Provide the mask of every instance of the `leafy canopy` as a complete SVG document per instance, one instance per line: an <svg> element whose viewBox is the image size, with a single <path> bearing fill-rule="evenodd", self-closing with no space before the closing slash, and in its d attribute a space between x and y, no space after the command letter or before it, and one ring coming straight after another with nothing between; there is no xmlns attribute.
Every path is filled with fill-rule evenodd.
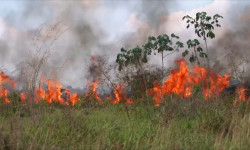
<svg viewBox="0 0 250 150"><path fill-rule="evenodd" d="M222 27L221 26L218 19L223 17L217 14L216 14L212 17L207 15L207 13L205 12L198 12L197 14L196 12L196 17L194 18L188 15L184 16L181 20L185 20L187 24L187 28L191 27L190 26L190 25L194 26L196 35L201 38L202 36L206 43L206 38L210 38L211 39L215 38L215 35L213 31L214 30L214 26L218 27ZM198 39L194 39L194 40L189 39L187 42L188 49L183 52L182 55L184 57L188 55L189 53L189 49L194 49L195 55L193 54L189 57L190 62L194 62L199 59L198 58L197 53L199 53L199 57L203 58L207 58L207 53L204 52L200 45L200 43Z"/></svg>

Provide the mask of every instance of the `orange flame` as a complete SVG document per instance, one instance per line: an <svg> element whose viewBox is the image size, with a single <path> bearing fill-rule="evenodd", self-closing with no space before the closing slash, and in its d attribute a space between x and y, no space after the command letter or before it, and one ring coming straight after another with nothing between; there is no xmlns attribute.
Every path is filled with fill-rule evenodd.
<svg viewBox="0 0 250 150"><path fill-rule="evenodd" d="M53 100L58 103L62 104L66 104L65 103L61 96L62 96L61 89L62 89L62 85L59 82L51 80L47 80L48 91L47 91L45 100L49 103L52 103Z"/></svg>
<svg viewBox="0 0 250 150"><path fill-rule="evenodd" d="M246 101L247 98L245 93L246 91L246 89L239 87L238 87L236 92L238 96L237 97L234 101L234 105L235 104L238 102L242 101Z"/></svg>
<svg viewBox="0 0 250 150"><path fill-rule="evenodd" d="M10 84L12 88L16 86L18 84L11 79L11 78L4 74L4 72L0 72L0 98L3 97L4 99L4 103L7 104L5 103L10 103L10 99L9 101L8 96L9 91L8 90L3 88L3 85L6 83Z"/></svg>
<svg viewBox="0 0 250 150"><path fill-rule="evenodd" d="M152 96L155 102L155 105L158 106L162 101L161 94L162 93L162 97L166 94L174 94L182 96L184 98L190 97L192 94L192 90L193 86L199 84L203 83L204 94L206 98L211 96L213 94L217 95L225 89L229 84L228 78L232 75L228 74L227 74L223 77L214 73L214 72L203 67L197 67L197 66L193 68L194 72L190 72L187 65L186 64L185 60L181 59L181 60L176 61L179 67L178 69L173 69L170 74L167 80L166 79L164 83L161 87L160 83L156 82L155 81L154 86L153 88L148 90L148 94ZM162 92L161 92L161 88L162 88Z"/></svg>
<svg viewBox="0 0 250 150"><path fill-rule="evenodd" d="M124 100L125 100L126 103L135 103L129 98L127 98L124 92L124 88L125 88L123 84L119 84L115 87L114 91L115 99L111 100L111 103L114 104L121 103L123 99Z"/></svg>
<svg viewBox="0 0 250 150"><path fill-rule="evenodd" d="M148 94L152 96L156 107L163 103L163 99L166 94L174 94L179 95L185 98L192 96L192 92L193 86L198 84L202 85L204 90L203 93L206 98L211 98L213 94L216 96L226 88L229 84L228 78L232 75L228 74L222 76L218 75L210 70L203 67L193 67L193 72L189 71L189 69L184 59L176 61L179 67L176 69L172 70L168 78L164 82L162 86L159 82L154 82L154 87L147 90ZM65 105L69 105L69 101L74 106L79 100L77 93L71 94L71 90L64 90L67 98L62 98L63 92L62 86L60 82L53 80L46 80L47 88L46 92L42 87L44 78L45 77L41 76L39 87L35 89L34 101L38 104L41 100L45 100L49 104L54 102L59 103ZM122 84L118 84L113 91L114 95L113 99L109 97L107 99L111 100L111 104L124 103L134 103L131 99L126 97L125 90L125 86ZM18 84L12 80L2 72L0 74L0 98L4 97L4 103L10 103L8 96L9 91L3 88L3 84L7 83L11 85L11 87L15 87ZM99 85L99 82L89 82L88 85L91 86L90 92L86 93L86 97L93 97L101 103L102 101L97 90L97 86ZM235 99L235 103L242 100L246 102L245 89L239 88L237 91L239 97ZM26 94L22 93L20 97L22 103L26 98Z"/></svg>
<svg viewBox="0 0 250 150"><path fill-rule="evenodd" d="M36 103L38 103L42 100L40 99L44 100L46 95L45 91L41 88L42 84L43 84L44 76L42 75L40 79L40 83L38 88L35 89L35 93L34 102Z"/></svg>
<svg viewBox="0 0 250 150"><path fill-rule="evenodd" d="M78 102L80 99L78 97L77 93L74 93L74 94L70 96L70 100L72 105L75 105L77 101Z"/></svg>
<svg viewBox="0 0 250 150"><path fill-rule="evenodd" d="M100 97L97 95L99 94L97 90L97 87L99 84L98 80L97 82L88 82L87 85L91 86L91 88L87 93L86 91L85 96L91 98L89 97L94 97L95 99L101 103L102 101Z"/></svg>
<svg viewBox="0 0 250 150"><path fill-rule="evenodd" d="M66 90L65 92L68 98L64 99L62 97L63 93L62 92L62 86L60 82L52 80L48 80L46 81L47 85L47 91L43 90L41 86L42 86L44 78L42 75L41 78L39 88L38 87L35 91L35 97L34 101L37 103L41 101L39 100L44 100L49 104L53 102L54 102L65 105L69 105L69 102L67 101L70 101L72 105L75 105L77 101L81 100L78 97L77 93L71 95L71 91L67 89ZM53 76L55 76L54 74Z"/></svg>
<svg viewBox="0 0 250 150"><path fill-rule="evenodd" d="M20 96L21 102L23 102L26 98L26 94L25 93L21 93Z"/></svg>
<svg viewBox="0 0 250 150"><path fill-rule="evenodd" d="M161 87L160 83L155 81L154 83L154 87L153 88L148 90L148 94L153 96L153 100L155 101L155 106L159 106L159 104L163 102L162 100L163 94L160 93L162 93L161 88Z"/></svg>

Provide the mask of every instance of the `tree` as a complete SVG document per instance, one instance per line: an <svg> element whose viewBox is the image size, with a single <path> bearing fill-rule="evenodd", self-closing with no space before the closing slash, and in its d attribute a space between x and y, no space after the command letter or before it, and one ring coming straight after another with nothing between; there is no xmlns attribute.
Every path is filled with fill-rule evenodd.
<svg viewBox="0 0 250 150"><path fill-rule="evenodd" d="M143 63L144 64L148 62L148 56L151 55L151 51L147 50L148 49L143 49L139 46L136 46L138 47L128 50L121 48L121 54L120 52L117 56L116 63L118 63L119 67L119 71L120 71L125 67L127 67L131 65L135 66L135 68L139 69L137 70L137 74L140 76L142 76L143 83L144 85L145 91L147 91L147 86L146 75L145 71L143 67Z"/></svg>
<svg viewBox="0 0 250 150"><path fill-rule="evenodd" d="M170 55L179 50L179 48L180 48L184 47L182 42L178 41L177 40L174 45L173 42L174 44L173 40L175 39L179 39L179 36L177 36L173 33L169 36L165 34L161 35L160 35L156 38L152 36L151 35L148 39L148 43L146 43L143 47L146 51L151 53L153 50L155 55L156 54L155 51L156 51L161 54L161 63L162 61L161 68L161 76L162 84L163 86L164 72L164 58L165 58ZM169 53L165 55L164 56L164 52L171 52ZM163 89L161 89L161 94L162 92L163 94ZM162 94L160 95L164 96ZM163 101L163 96L162 98Z"/></svg>
<svg viewBox="0 0 250 150"><path fill-rule="evenodd" d="M119 70L120 70L124 67L132 64L137 65L135 66L139 68L139 71L143 78L144 84L147 92L147 84L145 74L142 67L142 64L148 62L148 58L152 53L154 51L155 56L157 52L161 54L162 67L161 72L162 83L163 85L163 81L164 77L163 78L164 70L164 58L169 55L179 50L179 48L180 48L184 47L182 42L178 41L176 41L174 45L173 42L174 39L179 39L179 37L172 33L170 36L166 35L167 34L159 35L156 39L154 36L150 36L147 43L141 47L137 46L137 47L130 50L127 50L123 48L121 48L121 53L118 54L117 57L116 61L119 65ZM171 53L167 53L169 54L164 55L167 51Z"/></svg>
<svg viewBox="0 0 250 150"><path fill-rule="evenodd" d="M198 65L200 65L200 62L198 57L198 53L199 53L199 57L206 58L207 58L207 54L204 52L203 51L202 47L200 46L200 42L196 39L192 40L190 38L187 42L187 45L189 49L193 49L194 53L194 54L191 55L189 59L189 60L191 63L197 61ZM185 50L182 54L183 57L187 56L189 54L189 50Z"/></svg>
<svg viewBox="0 0 250 150"><path fill-rule="evenodd" d="M200 52L200 57L206 57L207 59L207 64L209 69L209 58L207 57L208 55L207 38L213 39L214 37L215 39L215 35L213 31L214 29L214 25L217 27L221 27L221 26L218 19L223 17L218 14L216 14L212 17L207 15L207 13L205 12L198 12L197 14L196 12L196 17L194 18L188 15L185 16L181 19L184 20L188 20L186 21L187 25L187 29L188 28L191 26L189 25L193 25L195 29L195 34L199 36L197 37L203 38L206 48L206 52L205 54L201 48L202 47L197 47L197 50L196 48L197 44L198 46L200 42L196 39L192 40L189 39L187 42L188 47L190 48L190 47L194 48L194 51L196 51ZM190 58L190 62L192 62L196 60L198 60L197 54L196 53L194 57L193 54ZM183 56L186 56L188 54L188 50L186 50L183 54Z"/></svg>
<svg viewBox="0 0 250 150"><path fill-rule="evenodd" d="M209 78L210 70L209 60L208 53L207 38L213 39L214 37L215 39L215 35L213 31L214 29L214 25L217 27L221 27L221 26L218 19L223 17L218 14L216 14L212 17L207 15L207 13L205 12L200 12L196 13L196 18L193 18L188 15L185 16L181 19L183 20L187 20L186 23L188 24L187 27L188 28L191 26L189 25L193 25L195 29L195 34L199 36L197 37L203 38L206 48L206 53L203 52L201 53L200 54L201 57L206 57L207 59L207 66L209 70L207 74L207 79ZM195 45L196 47L199 42L198 40L192 40L194 41L189 40L187 43L188 45L188 47L194 47L194 51L195 49ZM197 60L193 58L198 58L196 54L196 57L191 56L190 59L191 62ZM207 80L208 91L207 91L209 94L209 80ZM187 54L187 49L184 54L183 55ZM201 48L200 50L202 50Z"/></svg>

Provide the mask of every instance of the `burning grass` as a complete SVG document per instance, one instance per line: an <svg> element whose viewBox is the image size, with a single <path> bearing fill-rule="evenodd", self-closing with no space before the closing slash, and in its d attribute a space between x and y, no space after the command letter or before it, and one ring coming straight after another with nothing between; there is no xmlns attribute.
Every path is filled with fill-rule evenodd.
<svg viewBox="0 0 250 150"><path fill-rule="evenodd" d="M155 106L158 106L164 102L163 100L166 95L178 95L183 98L190 98L192 95L194 86L201 85L203 95L205 96L205 99L213 99L220 96L219 95L229 84L229 79L231 75L227 74L223 76L221 76L206 68L197 66L193 67L193 71L190 71L184 59L182 59L175 62L178 64L178 68L172 70L169 76L162 85L155 80L153 88L146 90L147 94L153 97L154 102ZM35 89L34 97L32 93L27 97L27 93L21 93L20 96L21 102L23 102L27 99L33 99L34 103L38 103L44 100L49 104L53 103L51 102L58 103L64 105L75 105L79 100L77 93L71 95L71 91L63 88L60 82L53 80L46 80L47 90L44 90L42 87L44 78L45 77L41 76L41 80L38 88ZM126 96L126 86L123 84L117 84L113 91L113 96L109 96L105 99L108 100L113 104L124 103L133 103L135 101ZM3 88L3 85L7 83L14 87L18 84L2 72L0 80L0 97L4 97L4 103L10 103L10 100L8 98L8 90ZM100 103L104 102L101 97L100 98L97 88L100 82L96 81L97 82L88 82L89 90L85 95L88 98L92 98L96 99ZM246 89L238 88L237 93L239 96L235 99L234 103L248 100L245 93ZM66 98L62 98L63 91L65 91Z"/></svg>
<svg viewBox="0 0 250 150"><path fill-rule="evenodd" d="M177 61L178 68L172 70L169 76L162 85L158 82L154 82L154 86L146 91L149 96L142 100L132 99L126 95L126 86L123 84L117 84L114 88L111 95L105 98L101 98L97 89L99 82L88 82L89 91L82 97L72 93L70 90L63 88L60 82L51 79L44 82L44 78L42 75L39 86L35 90L33 98L29 93L23 93L9 92L6 86L15 87L17 83L2 72L0 80L0 123L0 149L247 149L250 145L248 132L250 132L250 111L245 89L239 86L235 95L221 94L225 88L229 85L229 75L220 76L205 68L201 67L195 67L190 71L184 60ZM147 99L149 103L144 103ZM94 104L86 102L96 102ZM27 103L30 101L36 103Z"/></svg>

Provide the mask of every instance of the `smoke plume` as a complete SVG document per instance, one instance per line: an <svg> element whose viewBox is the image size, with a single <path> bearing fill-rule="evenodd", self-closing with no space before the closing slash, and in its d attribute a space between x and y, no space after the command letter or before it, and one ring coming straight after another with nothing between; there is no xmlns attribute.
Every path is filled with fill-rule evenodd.
<svg viewBox="0 0 250 150"><path fill-rule="evenodd" d="M33 1L17 2L23 9L14 12L10 11L2 20L0 17L0 46L1 52L0 59L1 69L7 69L9 74L16 69L18 75L18 68L27 62L33 55L39 55L36 50L40 49L41 54L49 48L50 54L48 58L41 69L42 73L49 78L53 71L56 75L58 80L66 86L70 85L71 87L81 88L86 85L86 74L90 60L92 55L105 55L109 57L109 62L114 63L115 58L121 47L129 49L145 43L150 35L157 36L161 34L166 34L175 33L184 39L193 38L193 34L191 30L186 31L185 24L181 20L182 16L190 13L179 10L176 2L172 1L146 1L142 0L136 1L101 1ZM226 52L225 46L235 50L240 54L249 55L249 39L250 31L248 26L249 22L249 11L242 16L236 17L240 23L233 21L237 24L242 24L242 27L235 29L224 29L216 41L219 43L210 44L211 54L211 59L217 62L217 66L226 64L230 61L225 58L218 58ZM214 14L219 12L227 19L228 8L224 11L217 9L221 7L220 0L216 0L209 6L192 10L191 15L198 11L207 11ZM169 66L177 56L174 55L166 61ZM158 58L152 58L153 62L159 62ZM178 9L176 12L171 11L173 7ZM226 28L226 23L221 25ZM226 1L223 3L230 3Z"/></svg>

